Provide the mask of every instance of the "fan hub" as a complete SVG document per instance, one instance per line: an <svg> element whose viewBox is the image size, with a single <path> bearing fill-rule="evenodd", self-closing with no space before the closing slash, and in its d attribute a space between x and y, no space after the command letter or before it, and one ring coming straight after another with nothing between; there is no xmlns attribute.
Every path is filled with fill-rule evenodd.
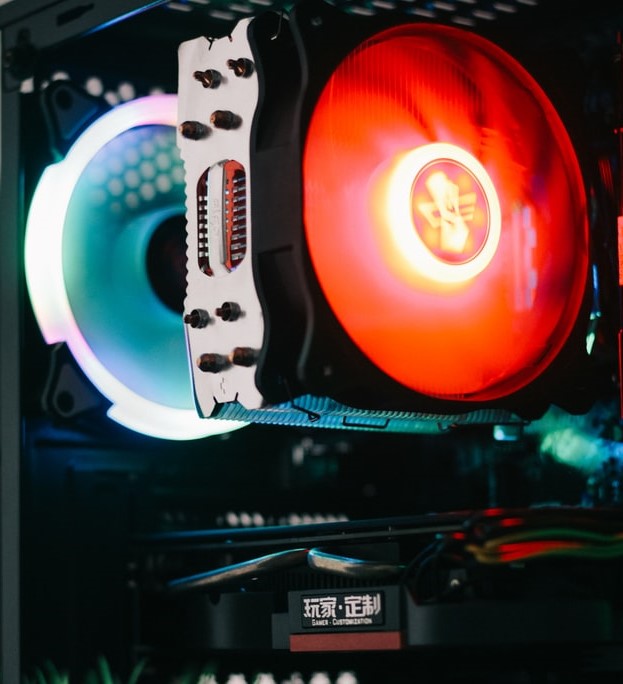
<svg viewBox="0 0 623 684"><path fill-rule="evenodd" d="M461 264L475 259L485 246L490 236L490 212L488 199L475 173L460 161L440 158L429 163L417 173L412 186L411 195L414 228L417 234L429 251L440 261L450 264Z"/></svg>
<svg viewBox="0 0 623 684"><path fill-rule="evenodd" d="M472 155L458 146L446 143L431 143L419 147L397 157L382 182L384 199L383 224L393 240L397 252L403 254L411 269L428 279L438 282L464 282L481 273L493 259L499 243L501 228L500 204L494 185L483 165Z"/></svg>

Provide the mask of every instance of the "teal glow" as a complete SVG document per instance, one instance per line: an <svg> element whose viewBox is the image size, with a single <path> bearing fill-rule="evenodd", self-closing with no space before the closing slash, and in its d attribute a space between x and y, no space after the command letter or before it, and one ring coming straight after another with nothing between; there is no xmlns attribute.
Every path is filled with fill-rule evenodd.
<svg viewBox="0 0 623 684"><path fill-rule="evenodd" d="M158 226L170 216L185 213L183 171L175 141L175 131L172 127L148 126L128 130L103 147L92 159L76 185L67 210L63 240L63 271L71 309L87 343L105 367L116 377L122 377L127 387L154 402L177 408L192 408L192 392L181 317L166 307L154 293L148 280L145 261L149 240Z"/></svg>

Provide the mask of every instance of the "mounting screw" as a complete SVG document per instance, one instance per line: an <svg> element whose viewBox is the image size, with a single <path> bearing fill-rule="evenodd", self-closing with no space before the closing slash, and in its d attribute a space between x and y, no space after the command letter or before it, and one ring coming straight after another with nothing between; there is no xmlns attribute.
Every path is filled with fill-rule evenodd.
<svg viewBox="0 0 623 684"><path fill-rule="evenodd" d="M214 353L203 353L197 360L197 366L202 372L217 373L226 368L231 364L227 356Z"/></svg>
<svg viewBox="0 0 623 684"><path fill-rule="evenodd" d="M227 130L237 128L241 123L241 118L229 110L216 110L211 114L210 123L216 128Z"/></svg>
<svg viewBox="0 0 623 684"><path fill-rule="evenodd" d="M231 59L227 60L227 67L233 71L235 76L240 77L246 77L250 76L253 72L253 63L249 60L245 58L239 58L237 59Z"/></svg>
<svg viewBox="0 0 623 684"><path fill-rule="evenodd" d="M216 70L212 69L208 69L204 71L197 70L193 74L194 79L200 82L204 88L209 88L213 89L218 87L221 82L221 74Z"/></svg>
<svg viewBox="0 0 623 684"><path fill-rule="evenodd" d="M193 140L198 140L206 137L209 133L209 128L200 122L196 121L185 121L179 125L179 131L182 137Z"/></svg>
<svg viewBox="0 0 623 684"><path fill-rule="evenodd" d="M14 79L22 81L34 75L38 55L36 50L31 41L28 29L22 29L18 32L16 45L5 50L2 55L2 65L10 74Z"/></svg>
<svg viewBox="0 0 623 684"><path fill-rule="evenodd" d="M258 355L258 351L249 347L237 347L233 349L231 357L232 363L235 365L247 367L253 366L257 361Z"/></svg>
<svg viewBox="0 0 623 684"><path fill-rule="evenodd" d="M233 302L224 302L221 306L217 308L215 312L216 316L220 317L224 321L234 321L238 319L241 314L241 308L237 303Z"/></svg>
<svg viewBox="0 0 623 684"><path fill-rule="evenodd" d="M202 309L193 309L192 311L184 316L184 323L188 325L193 328L202 328L206 326L209 322L210 318L208 312Z"/></svg>

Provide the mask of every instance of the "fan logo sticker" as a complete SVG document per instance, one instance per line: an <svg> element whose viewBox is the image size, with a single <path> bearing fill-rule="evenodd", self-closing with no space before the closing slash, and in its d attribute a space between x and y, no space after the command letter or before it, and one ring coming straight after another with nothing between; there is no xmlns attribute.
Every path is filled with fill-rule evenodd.
<svg viewBox="0 0 623 684"><path fill-rule="evenodd" d="M482 249L486 242L489 232L489 215L488 202L482 187L473 173L464 165L456 161L448 159L440 159L429 164L416 176L412 189L414 227L425 246L439 259L450 264L464 263L474 258Z"/></svg>
<svg viewBox="0 0 623 684"><path fill-rule="evenodd" d="M327 594L301 597L301 606L302 626L306 628L343 628L357 626L376 626L384 624L384 601L383 592L356 592L345 594Z"/></svg>
<svg viewBox="0 0 623 684"><path fill-rule="evenodd" d="M493 181L484 165L467 150L449 143L431 143L410 150L396 157L388 173L385 194L385 215L388 219L386 225L396 259L406 262L412 271L432 281L442 283L461 283L473 279L489 265L497 252L501 234L501 207Z"/></svg>

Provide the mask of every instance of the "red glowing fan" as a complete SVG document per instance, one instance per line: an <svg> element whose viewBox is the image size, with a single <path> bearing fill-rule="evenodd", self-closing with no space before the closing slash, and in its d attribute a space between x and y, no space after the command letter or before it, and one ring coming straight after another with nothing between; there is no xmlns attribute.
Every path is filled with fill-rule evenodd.
<svg viewBox="0 0 623 684"><path fill-rule="evenodd" d="M331 310L352 342L376 367L402 385L424 395L450 400L491 401L517 392L539 377L562 350L576 322L584 295L588 265L588 228L582 177L570 140L555 110L535 81L514 59L487 40L466 31L441 25L411 24L380 31L351 51L332 73L315 104L305 140L302 171L304 229L314 272Z"/></svg>

